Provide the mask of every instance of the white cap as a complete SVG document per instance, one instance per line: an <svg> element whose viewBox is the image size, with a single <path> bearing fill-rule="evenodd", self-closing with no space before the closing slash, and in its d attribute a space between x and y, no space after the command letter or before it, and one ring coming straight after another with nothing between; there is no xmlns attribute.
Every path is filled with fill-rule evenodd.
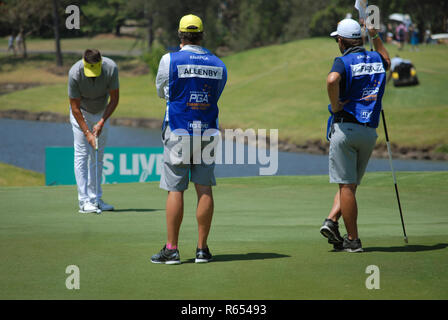
<svg viewBox="0 0 448 320"><path fill-rule="evenodd" d="M356 21L352 19L344 19L338 23L337 29L338 30L331 33L330 36L333 37L339 36L344 38L351 39L360 38L362 37L361 28L360 24Z"/></svg>

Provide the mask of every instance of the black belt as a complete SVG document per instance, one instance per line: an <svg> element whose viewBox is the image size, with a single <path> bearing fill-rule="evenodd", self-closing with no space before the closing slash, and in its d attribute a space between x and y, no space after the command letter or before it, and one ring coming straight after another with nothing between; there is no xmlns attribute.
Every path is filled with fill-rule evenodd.
<svg viewBox="0 0 448 320"><path fill-rule="evenodd" d="M362 123L356 120L357 119L352 119L348 118L338 117L339 118L335 118L333 122L336 123L353 123L366 127L372 127L368 124L370 123Z"/></svg>

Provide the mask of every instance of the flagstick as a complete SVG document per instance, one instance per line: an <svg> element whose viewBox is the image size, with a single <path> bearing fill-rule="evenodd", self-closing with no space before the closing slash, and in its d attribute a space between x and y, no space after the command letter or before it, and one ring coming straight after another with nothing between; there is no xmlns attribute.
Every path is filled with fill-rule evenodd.
<svg viewBox="0 0 448 320"><path fill-rule="evenodd" d="M405 228L401 205L398 189L397 181L395 173L393 166L392 155L388 133L386 124L386 120L385 115L383 107L381 111L385 133L387 149L388 150L389 162L393 178L396 196L398 204L400 215L402 226L404 236L404 240L407 245L408 241L408 240ZM365 15L364 20L364 28L367 32L368 39L370 47L370 50L373 51L373 42L367 29L367 23L366 19L367 17ZM368 2L366 2L366 7L367 9ZM361 15L361 11L359 11L360 13L360 17Z"/></svg>

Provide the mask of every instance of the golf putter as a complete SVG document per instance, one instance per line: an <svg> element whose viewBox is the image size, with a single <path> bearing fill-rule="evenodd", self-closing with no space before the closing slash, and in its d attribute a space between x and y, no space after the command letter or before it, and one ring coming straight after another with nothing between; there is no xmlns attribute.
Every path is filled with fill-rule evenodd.
<svg viewBox="0 0 448 320"><path fill-rule="evenodd" d="M95 140L95 158L96 162L95 169L95 181L96 179L95 186L96 202L97 206L97 214L101 213L101 211L99 207L98 190L98 138L96 135Z"/></svg>

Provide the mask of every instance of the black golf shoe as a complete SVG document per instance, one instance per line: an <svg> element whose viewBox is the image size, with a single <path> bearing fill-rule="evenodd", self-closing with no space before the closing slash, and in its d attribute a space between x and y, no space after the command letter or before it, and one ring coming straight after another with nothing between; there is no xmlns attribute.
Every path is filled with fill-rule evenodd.
<svg viewBox="0 0 448 320"><path fill-rule="evenodd" d="M343 243L334 243L333 246L333 251L337 252L342 251L344 251Z"/></svg>
<svg viewBox="0 0 448 320"><path fill-rule="evenodd" d="M325 219L321 228L320 227L320 232L324 237L328 239L328 243L333 244L335 250L342 250L342 244L344 240L341 236L339 232L339 227L338 223L333 221L330 219Z"/></svg>
<svg viewBox="0 0 448 320"><path fill-rule="evenodd" d="M196 251L196 256L195 263L206 263L212 260L212 255L210 252L208 247L204 249L201 249L197 248Z"/></svg>
<svg viewBox="0 0 448 320"><path fill-rule="evenodd" d="M180 259L180 255L178 249L171 249L173 250L167 249L165 245L160 251L160 252L156 254L151 257L151 261L152 263L161 264L179 264L181 263Z"/></svg>
<svg viewBox="0 0 448 320"><path fill-rule="evenodd" d="M343 246L343 250L347 252L355 253L359 252L363 252L361 240L359 239L350 240L347 235L345 236L344 237Z"/></svg>

